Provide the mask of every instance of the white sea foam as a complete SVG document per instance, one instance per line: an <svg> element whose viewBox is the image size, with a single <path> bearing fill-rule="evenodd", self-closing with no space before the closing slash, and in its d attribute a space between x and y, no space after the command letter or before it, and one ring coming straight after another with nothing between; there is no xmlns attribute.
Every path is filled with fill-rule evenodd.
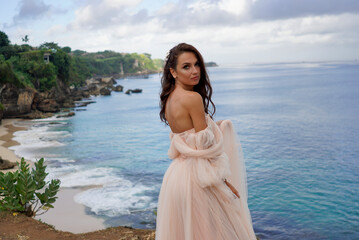
<svg viewBox="0 0 359 240"><path fill-rule="evenodd" d="M156 207L156 204L152 201L151 197L145 195L145 192L156 190L156 186L151 187L147 187L139 183L135 184L117 175L112 168L104 168L104 167L89 169L87 169L83 166L70 164L59 167L54 167L48 166L48 171L51 173L47 176L47 180L57 178L61 180L61 187L79 187L95 185L101 185L101 187L89 189L78 194L74 197L75 201L88 207L96 214L104 214L110 216L117 216L121 214L129 214L136 211L150 210Z"/></svg>
<svg viewBox="0 0 359 240"><path fill-rule="evenodd" d="M105 186L102 188L96 188L87 190L78 194L74 197L75 201L88 207L96 214L102 215L113 216L117 216L123 214L131 214L132 212L148 210L154 209L156 206L151 197L145 195L145 191L155 191L154 187L147 187L141 184L134 184L128 180L122 179L122 181L118 184L110 186Z"/></svg>
<svg viewBox="0 0 359 240"><path fill-rule="evenodd" d="M66 145L58 140L66 138L71 137L70 133L66 131L51 131L51 127L48 125L40 124L36 124L31 126L28 130L15 132L14 135L13 140L17 141L21 145L16 145L9 148L14 150L16 155L23 157L30 160L35 161L42 157L46 158L47 156L43 154L40 150L45 148L60 147ZM51 157L57 157L56 155Z"/></svg>
<svg viewBox="0 0 359 240"><path fill-rule="evenodd" d="M55 122L63 120L67 120L67 118L61 118L63 117L57 118L58 115L62 115L61 114L57 114L53 116L48 118L36 119L31 120L34 122Z"/></svg>
<svg viewBox="0 0 359 240"><path fill-rule="evenodd" d="M113 169L109 168L96 168L88 169L83 166L68 164L70 165L65 165L61 167L56 168L49 166L48 169L49 173L48 178L49 179L57 178L61 180L61 187L80 187L94 185L107 185L116 184L122 181L122 179L113 173Z"/></svg>

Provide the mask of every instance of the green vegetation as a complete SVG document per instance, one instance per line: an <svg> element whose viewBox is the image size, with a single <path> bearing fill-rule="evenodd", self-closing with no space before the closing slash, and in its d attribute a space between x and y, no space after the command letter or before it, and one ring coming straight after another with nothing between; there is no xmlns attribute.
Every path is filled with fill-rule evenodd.
<svg viewBox="0 0 359 240"><path fill-rule="evenodd" d="M69 46L61 47L56 43L52 42L46 42L37 47L33 47L27 44L30 38L26 35L22 40L25 44L19 45L11 45L8 37L5 33L0 31L0 84L8 83L12 83L21 88L27 86L34 88L40 91L45 91L57 86L57 80L60 80L67 85L82 86L87 78L95 76L99 76L121 74L132 74L140 72L150 72L159 71L162 67L163 61L159 59L152 60L150 54L124 53L119 53L108 50L94 53L90 53L80 50L74 50L73 52ZM45 60L47 57L49 61Z"/></svg>
<svg viewBox="0 0 359 240"><path fill-rule="evenodd" d="M44 164L44 159L42 158L37 162L35 163L35 167L30 172L29 166L22 157L20 164L18 163L19 170L13 173L11 172L4 173L0 172L0 211L10 211L24 213L28 216L31 217L45 213L51 208L53 208L53 204L56 200L56 195L60 186L60 180L54 179L47 183L45 179L48 174L46 171L46 167Z"/></svg>

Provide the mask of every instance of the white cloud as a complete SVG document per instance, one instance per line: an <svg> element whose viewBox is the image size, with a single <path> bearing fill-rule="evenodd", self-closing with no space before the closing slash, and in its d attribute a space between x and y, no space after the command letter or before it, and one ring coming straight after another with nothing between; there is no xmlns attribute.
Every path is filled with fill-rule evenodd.
<svg viewBox="0 0 359 240"><path fill-rule="evenodd" d="M242 15L246 13L248 9L248 5L250 1L246 0L221 0L218 4L219 8L230 13L232 13L236 15Z"/></svg>
<svg viewBox="0 0 359 240"><path fill-rule="evenodd" d="M141 9L141 3L148 0L93 0L87 2L83 5L73 6L72 15L65 23L55 21L48 27L44 29L39 28L39 20L33 20L33 24L28 24L29 29L14 27L8 31L9 35L12 42L21 41L20 32L22 37L27 33L30 38L31 44L38 45L46 41L58 42L60 46L69 46L73 49L80 49L88 51L96 51L109 49L121 52L149 52L155 57L164 58L165 53L176 44L183 42L187 42L197 47L202 53L206 60L213 60L221 63L255 61L315 60L336 59L351 59L358 58L359 40L359 13L346 13L343 8L344 13L308 15L296 13L293 17L285 18L281 15L266 20L254 19L252 14L255 4L262 4L261 15L264 11L263 6L265 0L184 0L176 2L167 2L156 10Z"/></svg>

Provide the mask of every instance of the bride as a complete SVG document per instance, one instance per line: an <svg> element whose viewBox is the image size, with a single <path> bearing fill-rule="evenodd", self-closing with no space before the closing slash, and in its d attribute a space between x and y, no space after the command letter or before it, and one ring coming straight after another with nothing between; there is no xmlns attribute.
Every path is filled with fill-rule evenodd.
<svg viewBox="0 0 359 240"><path fill-rule="evenodd" d="M198 50L189 44L181 43L170 50L165 63L162 79L161 105L160 118L171 127L170 137L171 143L168 153L172 161L164 176L159 196L156 227L156 240L221 240L256 239L253 229L251 218L247 203L247 196L246 175L243 158L236 142L236 135L231 122L227 119L216 123L212 120L215 110L215 106L211 99L212 90L202 57ZM210 103L213 111L209 111Z"/></svg>

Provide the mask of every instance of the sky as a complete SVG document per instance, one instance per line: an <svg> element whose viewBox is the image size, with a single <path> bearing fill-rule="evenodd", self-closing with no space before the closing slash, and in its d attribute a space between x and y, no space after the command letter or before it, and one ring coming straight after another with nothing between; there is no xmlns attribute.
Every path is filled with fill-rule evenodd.
<svg viewBox="0 0 359 240"><path fill-rule="evenodd" d="M351 61L359 59L359 0L151 0L10 0L0 0L0 30L7 34L12 44L22 44L22 37L28 35L30 45L37 46L45 42L55 42L60 45L91 52L110 50L121 52L149 53L154 58L165 58L167 52L178 43L185 42L193 45L200 51L206 61L214 61L221 64L276 62L327 61Z"/></svg>

